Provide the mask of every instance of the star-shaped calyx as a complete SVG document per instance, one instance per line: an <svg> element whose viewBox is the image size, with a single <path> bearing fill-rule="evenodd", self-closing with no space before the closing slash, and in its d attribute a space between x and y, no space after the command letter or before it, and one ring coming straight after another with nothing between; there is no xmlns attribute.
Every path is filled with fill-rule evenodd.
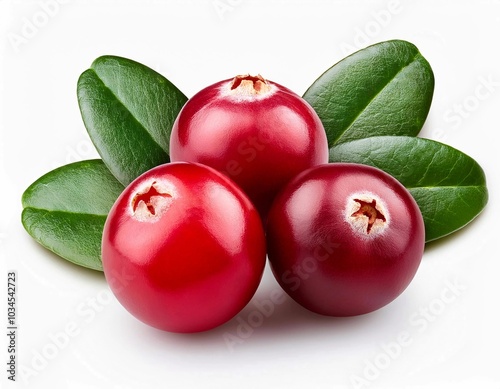
<svg viewBox="0 0 500 389"><path fill-rule="evenodd" d="M385 217L377 208L376 200L374 199L370 202L358 199L354 199L360 206L358 210L354 212L351 216L357 218L364 217L368 218L366 228L366 233L369 234L373 226L377 220L381 220L383 222L387 221Z"/></svg>
<svg viewBox="0 0 500 389"><path fill-rule="evenodd" d="M154 197L161 197L168 198L173 197L168 193L163 193L159 192L157 188L155 187L156 181L151 184L151 185L147 191L142 193L137 193L134 197L132 201L132 208L135 213L140 203L142 202L146 205L147 209L152 216L156 215L155 202L153 201Z"/></svg>

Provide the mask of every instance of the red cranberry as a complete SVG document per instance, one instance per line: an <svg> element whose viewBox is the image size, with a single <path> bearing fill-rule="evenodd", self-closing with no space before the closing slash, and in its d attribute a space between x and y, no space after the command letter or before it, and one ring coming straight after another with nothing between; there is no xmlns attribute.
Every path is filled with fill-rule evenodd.
<svg viewBox="0 0 500 389"><path fill-rule="evenodd" d="M265 265L265 238L260 217L250 200L232 181L220 173L203 165L184 163L173 163L159 166L141 175L129 185L116 201L107 218L103 232L102 257L104 272L111 289L123 306L138 319L156 328L174 332L196 332L211 329L227 321L237 314L249 301L258 287Z"/></svg>
<svg viewBox="0 0 500 389"><path fill-rule="evenodd" d="M424 223L419 208L410 193L394 178L381 170L364 165L336 163L311 168L293 179L277 197L270 211L267 228L268 255L273 272L277 280L287 293L300 304L310 310L324 315L341 316L359 315L379 309L392 301L403 292L415 275L422 258L425 240Z"/></svg>
<svg viewBox="0 0 500 389"><path fill-rule="evenodd" d="M287 88L258 76L245 75L218 82L200 91L187 102L179 114L173 126L170 142L170 155L172 161L185 161L202 163L219 170L234 180L249 196L264 218L275 195L288 181L303 170L328 161L328 147L325 131L317 114L307 102Z"/></svg>

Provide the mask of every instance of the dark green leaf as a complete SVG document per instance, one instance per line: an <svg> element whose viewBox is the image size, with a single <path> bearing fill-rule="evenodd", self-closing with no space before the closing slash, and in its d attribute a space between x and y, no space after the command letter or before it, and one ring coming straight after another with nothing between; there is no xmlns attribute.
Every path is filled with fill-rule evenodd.
<svg viewBox="0 0 500 389"><path fill-rule="evenodd" d="M88 132L102 159L112 173L122 184L127 185L139 175L155 166L169 161L169 139L172 126L179 111L187 100L186 96L168 80L150 68L128 59L112 56L104 56L95 60L91 67L79 77L77 90L78 100L83 120Z"/></svg>
<svg viewBox="0 0 500 389"><path fill-rule="evenodd" d="M314 82L303 96L317 112L324 125L330 147L336 144L372 136L391 135L403 135L414 136L418 134L424 123L430 107L434 88L434 77L430 65L413 44L399 40L393 40L372 45L347 57L329 69Z"/></svg>
<svg viewBox="0 0 500 389"><path fill-rule="evenodd" d="M27 188L22 197L23 210L22 215L22 222L27 232L40 244L69 261L85 267L97 270L102 270L101 257L100 251L103 226L110 208L124 188L113 176L101 160L87 160L66 165L56 169L44 175Z"/></svg>
<svg viewBox="0 0 500 389"><path fill-rule="evenodd" d="M470 222L483 210L488 200L488 194L485 175L482 169L476 161L462 152L444 144L431 140L420 138L401 136L382 136L358 140L338 145L330 149L330 162L344 162L359 163L378 167L398 179L410 192L418 203L424 219L426 228L426 241L434 240L454 232Z"/></svg>

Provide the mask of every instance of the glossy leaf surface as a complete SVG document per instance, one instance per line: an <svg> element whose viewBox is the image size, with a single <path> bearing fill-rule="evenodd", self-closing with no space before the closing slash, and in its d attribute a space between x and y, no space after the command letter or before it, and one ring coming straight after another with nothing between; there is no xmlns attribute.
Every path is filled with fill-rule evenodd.
<svg viewBox="0 0 500 389"><path fill-rule="evenodd" d="M392 40L372 45L349 56L337 63L318 78L305 93L303 97L316 110L324 125L330 147L343 142L375 136L388 135L403 135L414 136L418 134L424 123L430 108L434 87L434 77L430 65L413 44L399 40Z"/></svg>
<svg viewBox="0 0 500 389"><path fill-rule="evenodd" d="M187 100L186 96L166 78L144 65L128 59L114 56L102 56L95 60L90 68L80 75L77 88L78 100L82 117L88 132L102 159L112 173L125 186L138 176L153 167L169 161L169 140L171 128L179 111Z"/></svg>
<svg viewBox="0 0 500 389"><path fill-rule="evenodd" d="M27 188L22 197L23 210L22 215L22 222L26 230L38 243L71 262L91 269L102 270L101 257L101 243L103 227L108 213L112 205L124 188L113 176L101 160L87 160L66 165L56 169L42 176Z"/></svg>
<svg viewBox="0 0 500 389"><path fill-rule="evenodd" d="M426 241L434 240L449 234L465 226L477 216L487 204L488 198L488 193L484 171L476 161L467 155L452 147L429 139L401 136L382 136L358 140L338 145L330 149L330 162L346 162L359 163L378 167L398 179L410 192L418 203L423 216L426 228Z"/></svg>

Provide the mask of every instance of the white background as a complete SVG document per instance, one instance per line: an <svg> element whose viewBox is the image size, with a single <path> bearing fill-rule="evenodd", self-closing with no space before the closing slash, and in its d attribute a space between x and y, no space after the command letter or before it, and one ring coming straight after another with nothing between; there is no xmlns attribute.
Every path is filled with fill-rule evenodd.
<svg viewBox="0 0 500 389"><path fill-rule="evenodd" d="M0 387L129 389L152 387L189 388L500 388L499 358L500 342L500 262L498 257L499 201L500 1L253 1L249 0L163 1L76 1L64 0L14 1L0 0L1 43L0 182L1 327L6 333L6 281L8 269L18 271L18 382L12 384L6 379L7 337L0 334ZM308 312L289 300L273 306L274 312L245 333L240 325L258 310L254 302L264 302L279 287L268 270L254 299L238 318L211 332L193 335L168 334L145 326L128 314L110 294L102 274L74 266L43 249L31 239L20 224L21 196L26 187L47 171L72 161L97 157L81 120L76 97L76 79L99 55L110 54L131 58L158 70L189 96L213 82L242 73L259 73L302 94L323 71L350 53L369 44L396 38L414 42L433 67L436 83L432 108L421 135L447 143L474 157L486 171L491 199L485 211L465 229L426 248L423 262L412 284L394 303L372 314L348 319L325 318ZM224 340L228 333L242 340L231 348Z"/></svg>

